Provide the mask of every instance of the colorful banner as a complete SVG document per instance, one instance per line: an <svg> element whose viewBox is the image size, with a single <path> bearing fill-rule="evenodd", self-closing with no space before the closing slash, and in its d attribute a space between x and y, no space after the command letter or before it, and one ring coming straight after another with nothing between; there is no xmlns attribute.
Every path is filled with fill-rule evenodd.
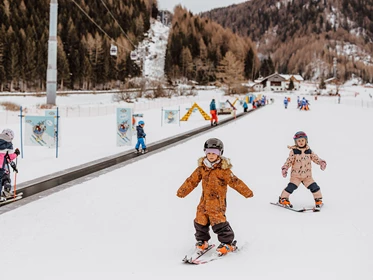
<svg viewBox="0 0 373 280"><path fill-rule="evenodd" d="M42 146L50 148L55 147L55 134L54 117L38 116L25 116L25 145L34 146Z"/></svg>
<svg viewBox="0 0 373 280"><path fill-rule="evenodd" d="M138 114L133 114L132 125L133 132L134 134L138 133L136 131L136 126L137 126L139 121L143 119L144 115L143 113L136 113Z"/></svg>
<svg viewBox="0 0 373 280"><path fill-rule="evenodd" d="M46 109L45 112L45 116L47 116L54 117L55 135L57 134L57 110L55 109ZM61 147L61 119L59 116L58 125L58 146ZM56 139L55 140L56 142Z"/></svg>
<svg viewBox="0 0 373 280"><path fill-rule="evenodd" d="M164 110L164 116L163 123L168 124L179 124L179 110Z"/></svg>
<svg viewBox="0 0 373 280"><path fill-rule="evenodd" d="M117 118L116 122L117 140L117 146L128 146L132 145L132 109L130 108L117 108Z"/></svg>

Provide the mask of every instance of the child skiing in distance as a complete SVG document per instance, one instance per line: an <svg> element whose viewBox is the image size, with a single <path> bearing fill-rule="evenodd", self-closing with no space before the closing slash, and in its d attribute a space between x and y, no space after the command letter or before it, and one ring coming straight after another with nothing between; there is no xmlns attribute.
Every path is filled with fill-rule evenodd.
<svg viewBox="0 0 373 280"><path fill-rule="evenodd" d="M315 202L315 209L319 211L322 206L322 195L319 187L312 177L311 161L312 161L320 166L321 170L325 170L326 166L326 161L321 159L312 151L308 145L308 136L302 131L298 131L293 138L296 145L287 148L291 149L289 156L282 168L282 174L284 178L286 178L288 170L291 166L291 174L290 181L286 188L282 192L279 198L279 204L292 208L292 205L289 200L289 196L295 191L301 182L306 188L310 190L313 195Z"/></svg>
<svg viewBox="0 0 373 280"><path fill-rule="evenodd" d="M246 113L248 109L248 105L246 101L244 99L243 104L244 113L245 111Z"/></svg>
<svg viewBox="0 0 373 280"><path fill-rule="evenodd" d="M229 159L222 157L224 151L224 147L222 141L216 138L211 138L206 141L204 145L204 151L206 156L199 159L197 169L186 180L177 191L177 196L181 198L185 197L197 187L202 179L202 195L197 210L196 217L194 221L196 244L197 251L203 251L209 248L208 242L210 238L209 227L211 224L213 232L218 235L218 239L221 243L217 249L218 255L224 255L235 250L234 233L227 220L225 215L226 209L226 204L227 184L246 198L253 197L253 193L246 184L234 175L231 170L232 166Z"/></svg>
<svg viewBox="0 0 373 280"><path fill-rule="evenodd" d="M144 140L146 136L146 132L145 134L144 129L145 122L141 120L141 121L138 122L138 126L136 127L137 131L137 139L138 137L137 143L135 147L137 153L140 153L140 149L139 151L140 146L140 144L143 152L144 153L148 152L147 151L146 145Z"/></svg>
<svg viewBox="0 0 373 280"><path fill-rule="evenodd" d="M210 104L211 123L211 126L217 125L218 123L218 119L216 106L215 99L212 99L211 103Z"/></svg>
<svg viewBox="0 0 373 280"><path fill-rule="evenodd" d="M288 102L289 102L287 97L285 97L284 102L284 106L286 110L288 106Z"/></svg>
<svg viewBox="0 0 373 280"><path fill-rule="evenodd" d="M0 201L4 201L7 197L11 196L10 191L11 193L11 182L9 174L10 172L10 167L12 167L13 171L18 172L15 164L13 161L20 153L19 149L15 149L14 153L12 153L13 147L12 141L14 138L14 132L9 129L4 129L0 135Z"/></svg>

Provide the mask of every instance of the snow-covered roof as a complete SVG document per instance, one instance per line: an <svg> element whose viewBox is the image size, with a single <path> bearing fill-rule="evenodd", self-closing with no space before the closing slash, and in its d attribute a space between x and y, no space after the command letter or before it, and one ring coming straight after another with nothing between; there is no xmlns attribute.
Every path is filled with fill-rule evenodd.
<svg viewBox="0 0 373 280"><path fill-rule="evenodd" d="M246 83L242 83L242 86L252 87L256 85L257 83L250 81Z"/></svg>
<svg viewBox="0 0 373 280"><path fill-rule="evenodd" d="M300 75L293 75L294 78L300 81L304 81L304 78Z"/></svg>
<svg viewBox="0 0 373 280"><path fill-rule="evenodd" d="M287 74L280 74L280 76L281 76L287 80L290 80L291 77L293 77L297 80L300 81L304 81L303 77L301 75Z"/></svg>
<svg viewBox="0 0 373 280"><path fill-rule="evenodd" d="M328 83L332 81L337 79L334 77L331 78L327 79L323 82Z"/></svg>

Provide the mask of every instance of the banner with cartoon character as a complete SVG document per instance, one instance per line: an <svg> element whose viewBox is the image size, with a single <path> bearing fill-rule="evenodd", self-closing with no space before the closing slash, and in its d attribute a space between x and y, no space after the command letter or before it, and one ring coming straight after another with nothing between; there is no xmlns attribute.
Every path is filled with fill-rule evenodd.
<svg viewBox="0 0 373 280"><path fill-rule="evenodd" d="M58 146L61 147L61 119L62 118L58 117L58 134L57 131L57 110L55 109L46 109L45 112L45 116L53 117L54 119L54 123L55 135L58 135ZM57 140L56 138L55 141Z"/></svg>
<svg viewBox="0 0 373 280"><path fill-rule="evenodd" d="M179 110L164 110L164 116L163 123L168 124L179 124Z"/></svg>
<svg viewBox="0 0 373 280"><path fill-rule="evenodd" d="M116 123L117 139L117 146L128 146L132 145L132 109L130 108L117 108L117 119Z"/></svg>
<svg viewBox="0 0 373 280"><path fill-rule="evenodd" d="M55 147L55 134L54 117L48 116L25 116L25 145L34 146L42 146L50 148Z"/></svg>
<svg viewBox="0 0 373 280"><path fill-rule="evenodd" d="M137 125L140 120L143 119L144 115L143 113L137 113L135 114L134 112L132 120L132 124L133 134L136 134L137 133L136 128Z"/></svg>

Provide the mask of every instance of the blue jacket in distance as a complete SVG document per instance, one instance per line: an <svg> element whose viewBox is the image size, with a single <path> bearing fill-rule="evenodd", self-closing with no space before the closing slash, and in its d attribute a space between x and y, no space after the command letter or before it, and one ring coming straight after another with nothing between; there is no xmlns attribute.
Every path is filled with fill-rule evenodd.
<svg viewBox="0 0 373 280"><path fill-rule="evenodd" d="M212 102L211 100L210 106L210 110L216 110L216 105L214 99Z"/></svg>

